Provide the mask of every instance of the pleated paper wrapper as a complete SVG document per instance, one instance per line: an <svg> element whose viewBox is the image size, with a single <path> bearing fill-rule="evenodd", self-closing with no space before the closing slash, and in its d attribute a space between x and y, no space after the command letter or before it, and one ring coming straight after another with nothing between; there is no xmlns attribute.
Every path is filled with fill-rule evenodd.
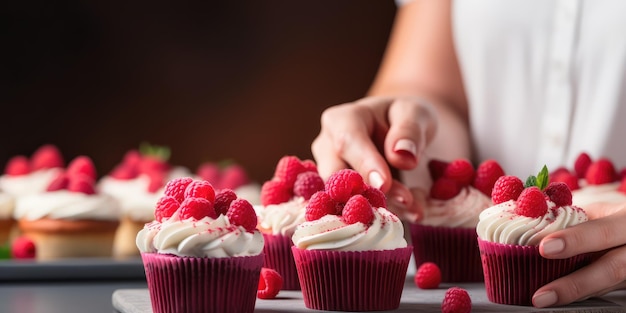
<svg viewBox="0 0 626 313"><path fill-rule="evenodd" d="M283 285L282 289L287 290L300 290L300 286L296 268L291 248L293 244L291 237L281 235L263 234L264 238L264 247L263 251L265 256L264 261L264 267L271 268L277 271L283 277Z"/></svg>

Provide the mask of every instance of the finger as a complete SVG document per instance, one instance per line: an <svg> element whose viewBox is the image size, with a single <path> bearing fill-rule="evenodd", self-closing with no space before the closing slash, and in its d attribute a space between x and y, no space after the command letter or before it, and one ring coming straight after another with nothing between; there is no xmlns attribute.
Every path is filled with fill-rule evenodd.
<svg viewBox="0 0 626 313"><path fill-rule="evenodd" d="M316 161L318 172L325 182L331 174L335 172L348 167L348 164L345 163L338 154L334 153L331 139L324 133L320 133L314 140L311 145L311 151Z"/></svg>
<svg viewBox="0 0 626 313"><path fill-rule="evenodd" d="M387 201L388 209L403 220L412 221L418 220L421 215L421 208L420 204L415 202L413 190L408 189L404 184L397 180L393 180L390 189L386 195L387 197Z"/></svg>
<svg viewBox="0 0 626 313"><path fill-rule="evenodd" d="M626 247L623 246L610 251L591 264L573 273L558 279L538 289L533 296L533 305L537 307L543 307L566 304L604 292L613 290L623 285L623 281L626 280Z"/></svg>

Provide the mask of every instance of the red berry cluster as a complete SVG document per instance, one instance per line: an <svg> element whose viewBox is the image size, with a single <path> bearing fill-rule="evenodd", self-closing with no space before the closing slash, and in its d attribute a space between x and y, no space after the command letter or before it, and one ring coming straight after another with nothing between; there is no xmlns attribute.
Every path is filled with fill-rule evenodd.
<svg viewBox="0 0 626 313"><path fill-rule="evenodd" d="M196 175L202 179L210 182L216 190L227 189L236 189L249 183L250 181L247 173L243 167L234 163L220 164L212 162L204 162L196 169Z"/></svg>
<svg viewBox="0 0 626 313"><path fill-rule="evenodd" d="M30 158L22 155L15 156L10 159L5 168L5 174L12 176L18 176L25 175L37 170L53 168L61 168L65 165L63 157L57 147L53 145L48 144L42 146L35 151Z"/></svg>
<svg viewBox="0 0 626 313"><path fill-rule="evenodd" d="M110 176L117 179L124 180L128 180L136 178L140 175L147 175L150 180L148 191L153 193L159 190L165 183L171 166L168 162L169 155L169 151L166 147L154 146L145 147L141 153L139 150L129 150L124 156L121 162L111 171Z"/></svg>
<svg viewBox="0 0 626 313"><path fill-rule="evenodd" d="M301 160L295 156L284 156L278 162L272 179L265 182L262 187L261 194L261 202L264 206L283 203L288 201L295 196L303 197L305 200L309 200L314 193L324 189L324 183L317 170L315 163L310 160Z"/></svg>
<svg viewBox="0 0 626 313"><path fill-rule="evenodd" d="M472 164L467 159L459 159L449 162L434 159L429 161L428 166L429 172L433 182L430 191L430 197L434 199L444 200L448 200L459 194L464 187L472 186L486 195L486 196L491 197L492 190L495 183L498 178L504 175L504 172L500 165L494 160L487 160L481 163L475 170Z"/></svg>
<svg viewBox="0 0 626 313"><path fill-rule="evenodd" d="M547 199L553 202L558 206L566 206L572 204L572 194L567 184L560 182L548 182L548 169L544 166L541 172L536 176L530 176L525 183L515 176L502 176L496 182L493 189L492 200L494 204L499 204L511 200L516 201L516 214L534 218L542 216L546 214L548 209Z"/></svg>
<svg viewBox="0 0 626 313"><path fill-rule="evenodd" d="M316 220L326 215L341 215L343 220L348 224L352 224L359 222L369 225L372 223L374 217L373 208L386 207L386 201L384 193L378 189L366 184L359 173L350 169L343 169L332 174L326 182L323 190L316 192L310 199L306 207L305 219L308 221Z"/></svg>
<svg viewBox="0 0 626 313"><path fill-rule="evenodd" d="M198 220L207 217L215 219L220 215L226 215L231 223L235 225L244 227L249 232L254 232L257 224L257 216L251 204L246 200L237 198L233 191L229 189L222 189L216 193L213 187L208 181L200 180L194 180L189 177L184 177L171 180L166 184L163 196L158 200L155 211L155 219L160 222L178 212L180 219L183 220L192 218Z"/></svg>
<svg viewBox="0 0 626 313"><path fill-rule="evenodd" d="M63 171L54 179L50 183L47 188L47 191L55 191L65 189L74 192L80 192L86 194L96 194L95 185L97 178L97 173L94 165L91 159L86 156L78 156L69 163L67 169Z"/></svg>
<svg viewBox="0 0 626 313"><path fill-rule="evenodd" d="M612 162L607 158L601 158L594 160L585 152L581 152L575 160L573 172L569 170L565 167L561 167L550 174L550 182L562 182L568 185L571 190L576 190L580 188L578 181L584 178L589 185L598 185L611 183L621 181L619 189L621 192L626 193L626 167L622 169L618 172Z"/></svg>

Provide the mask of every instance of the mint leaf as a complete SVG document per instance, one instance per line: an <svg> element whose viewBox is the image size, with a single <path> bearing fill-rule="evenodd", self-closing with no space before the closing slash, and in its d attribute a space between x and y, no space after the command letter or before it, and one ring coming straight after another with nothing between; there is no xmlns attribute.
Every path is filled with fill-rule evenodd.
<svg viewBox="0 0 626 313"><path fill-rule="evenodd" d="M526 180L525 185L524 183L524 188L532 187L533 186L537 186L537 177L533 176L535 175L530 175Z"/></svg>
<svg viewBox="0 0 626 313"><path fill-rule="evenodd" d="M140 154L144 156L153 156L163 161L168 161L171 155L171 151L169 147L165 146L153 145L147 142L141 142L139 149Z"/></svg>
<svg viewBox="0 0 626 313"><path fill-rule="evenodd" d="M546 165L545 164L539 173L538 172L537 179L537 187L541 190L542 190L548 185L549 177L549 173Z"/></svg>

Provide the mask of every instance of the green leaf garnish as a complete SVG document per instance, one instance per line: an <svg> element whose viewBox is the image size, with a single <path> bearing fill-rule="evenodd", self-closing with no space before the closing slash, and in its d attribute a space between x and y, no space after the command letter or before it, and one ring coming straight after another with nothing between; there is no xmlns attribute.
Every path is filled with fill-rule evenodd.
<svg viewBox="0 0 626 313"><path fill-rule="evenodd" d="M546 165L545 164L539 173L538 172L537 179L537 184L536 186L541 190L542 190L548 185L549 177L549 173Z"/></svg>
<svg viewBox="0 0 626 313"><path fill-rule="evenodd" d="M148 156L153 156L163 161L168 161L171 155L171 151L169 147L165 146L153 145L147 142L142 142L139 147L139 151L141 155Z"/></svg>
<svg viewBox="0 0 626 313"><path fill-rule="evenodd" d="M524 186L524 188L532 187L533 186L537 186L537 177L533 175L530 175L526 180Z"/></svg>

